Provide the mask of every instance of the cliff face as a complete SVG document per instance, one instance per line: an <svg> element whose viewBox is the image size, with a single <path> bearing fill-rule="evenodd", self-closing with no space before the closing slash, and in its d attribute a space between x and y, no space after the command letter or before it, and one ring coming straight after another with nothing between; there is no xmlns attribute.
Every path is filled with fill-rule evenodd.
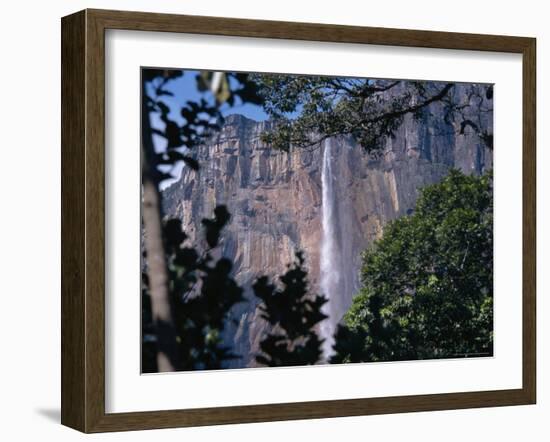
<svg viewBox="0 0 550 442"><path fill-rule="evenodd" d="M180 180L162 192L166 215L182 218L184 229L192 239L202 240L200 219L212 216L215 205L226 204L232 215L232 220L224 232L220 253L233 260L235 278L245 289L249 302L237 305L231 314L237 323L228 327L224 338L243 358L230 363L231 368L252 366L267 324L260 318L251 287L258 275L282 275L298 249L305 252L312 288L319 292L320 253L322 240L322 156L325 145L308 150L275 151L262 144L259 138L270 122L255 122L234 114L229 117L220 132L195 152L201 168L198 174L184 167ZM388 221L411 212L421 187L441 180L452 166L475 175L492 168L492 152L472 133L459 134L459 128L444 122L440 105L432 104L418 120L408 116L381 154L376 157L367 155L348 138L331 138L332 170L334 178L334 199L339 247L342 261L346 263L345 288L334 310L339 317L347 310L358 287L358 272L360 265L360 253L381 235L384 226ZM488 115L485 127L492 123Z"/></svg>

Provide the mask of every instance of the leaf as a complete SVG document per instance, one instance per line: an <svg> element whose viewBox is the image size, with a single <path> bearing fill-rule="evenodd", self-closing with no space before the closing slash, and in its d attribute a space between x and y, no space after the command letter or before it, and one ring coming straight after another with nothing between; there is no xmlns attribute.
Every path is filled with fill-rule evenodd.
<svg viewBox="0 0 550 442"><path fill-rule="evenodd" d="M162 115L162 116L166 116L170 111L169 107L162 101L157 101L156 104L158 107Z"/></svg>
<svg viewBox="0 0 550 442"><path fill-rule="evenodd" d="M182 230L181 221L178 219L170 219L165 223L164 230L164 236L166 240L170 245L174 246L178 246L186 240L187 236Z"/></svg>
<svg viewBox="0 0 550 442"><path fill-rule="evenodd" d="M182 159L188 167L190 167L192 170L197 171L199 170L199 163L194 159L188 156L183 156Z"/></svg>
<svg viewBox="0 0 550 442"><path fill-rule="evenodd" d="M165 180L169 179L173 179L174 177L169 173L158 171L157 176L157 178L159 182Z"/></svg>
<svg viewBox="0 0 550 442"><path fill-rule="evenodd" d="M223 76L219 87L217 91L214 92L216 99L219 103L223 103L229 100L232 96L227 76L226 74L222 74Z"/></svg>
<svg viewBox="0 0 550 442"><path fill-rule="evenodd" d="M216 221L220 228L223 228L229 221L231 216L225 205L220 205L215 208L214 212L216 219Z"/></svg>
<svg viewBox="0 0 550 442"><path fill-rule="evenodd" d="M172 92L164 89L157 89L156 91L156 95L159 96L169 96L173 97L174 95Z"/></svg>
<svg viewBox="0 0 550 442"><path fill-rule="evenodd" d="M200 92L204 92L208 90L211 76L211 72L205 71L201 71L196 77L197 87Z"/></svg>
<svg viewBox="0 0 550 442"><path fill-rule="evenodd" d="M174 264L182 266L186 268L194 268L196 265L199 257L197 252L194 248L186 247L179 250L174 260Z"/></svg>
<svg viewBox="0 0 550 442"><path fill-rule="evenodd" d="M208 245L212 248L216 247L218 243L221 231L230 218L230 215L226 207L226 206L221 205L216 207L214 211L215 217L212 219L203 219L201 222L204 227L206 231L205 234Z"/></svg>

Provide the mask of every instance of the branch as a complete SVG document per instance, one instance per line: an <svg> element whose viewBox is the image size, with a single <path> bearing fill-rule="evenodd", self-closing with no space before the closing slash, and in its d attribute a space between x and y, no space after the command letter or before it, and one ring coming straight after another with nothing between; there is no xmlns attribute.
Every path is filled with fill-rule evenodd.
<svg viewBox="0 0 550 442"><path fill-rule="evenodd" d="M402 109L395 111L385 113L371 119L367 119L360 122L361 125L376 123L383 120L397 118L409 113L413 113L425 107L434 102L439 101L447 94L454 85L453 83L449 83L437 94L429 98L418 104Z"/></svg>

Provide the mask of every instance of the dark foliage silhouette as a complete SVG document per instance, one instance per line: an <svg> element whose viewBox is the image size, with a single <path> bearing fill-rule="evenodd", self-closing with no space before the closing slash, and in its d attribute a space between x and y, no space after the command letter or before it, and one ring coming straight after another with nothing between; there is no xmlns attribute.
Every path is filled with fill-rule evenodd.
<svg viewBox="0 0 550 442"><path fill-rule="evenodd" d="M174 369L181 370L215 369L222 368L224 361L238 357L230 349L222 344L221 335L228 319L229 310L238 302L243 302L242 291L231 276L232 263L227 258L213 259L212 252L219 244L220 233L231 217L224 206L218 206L212 219L203 219L204 233L209 248L199 255L197 249L187 244L187 235L182 231L180 220L169 219L164 225L164 240L169 272L171 305L173 309L177 333L178 364ZM147 351L142 352L143 371L157 371L151 356L154 352L155 338L150 336L145 340ZM144 330L151 330L151 326L145 322L151 319L148 313L148 279L145 272L143 276L144 304Z"/></svg>
<svg viewBox="0 0 550 442"><path fill-rule="evenodd" d="M180 70L142 69L142 78L141 142L142 174L142 213L144 237L143 246L145 252L143 265L146 275L142 286L147 287L142 306L142 317L151 321L143 324L143 329L152 333L143 333L142 369L156 371L174 371L187 366L215 367L225 358L233 356L219 348L218 323L216 318L207 332L209 349L202 348L198 356L189 357L180 348L189 333L191 342L198 339L188 329L184 340L181 336L181 311L174 310L178 305L173 303L174 270L168 268L168 261L178 243L168 244L172 251L165 250L164 233L179 235L173 221L163 222L163 214L159 187L162 181L172 177L171 170L180 160L193 170L199 170L199 165L189 152L215 130L223 119L219 106L226 102L232 105L238 101L259 102L253 82L248 82L248 74L216 73L201 73L196 76L197 88L212 100L202 97L198 102L187 100L178 110L184 121L179 125L171 116L171 108L163 99L174 94L166 86L173 80L185 74ZM216 230L222 223L220 211L211 225L206 221L207 240L212 248L220 236ZM207 262L201 261L203 276L209 278L209 272L216 272L223 277L231 270L230 262L218 262L214 269L207 269ZM165 149L156 150L153 140L153 134L166 140ZM159 129L151 126L151 117L156 113L165 127ZM187 247L186 256L177 259L190 259L196 251ZM199 321L196 327L202 327L198 334L203 333L207 327ZM211 279L207 279L201 286L212 287ZM149 357L156 354L154 362ZM183 353L184 360L179 359Z"/></svg>
<svg viewBox="0 0 550 442"><path fill-rule="evenodd" d="M261 353L255 357L259 364L272 367L277 366L309 365L319 362L322 354L321 346L322 342L313 328L327 316L320 310L327 300L324 296L311 294L308 287L307 272L304 267L304 258L302 252L297 252L295 262L291 265L286 273L279 278L282 288L270 283L267 277L260 277L253 286L255 295L263 301L260 305L261 317L272 326L273 331L267 334L260 343Z"/></svg>

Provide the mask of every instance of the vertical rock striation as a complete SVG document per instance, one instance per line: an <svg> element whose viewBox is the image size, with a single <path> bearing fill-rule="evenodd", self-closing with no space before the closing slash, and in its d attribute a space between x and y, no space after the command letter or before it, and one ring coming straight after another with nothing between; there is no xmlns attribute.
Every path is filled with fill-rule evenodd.
<svg viewBox="0 0 550 442"><path fill-rule="evenodd" d="M234 276L244 288L249 302L237 305L231 313L235 323L228 326L224 338L242 357L230 363L229 368L256 366L254 358L266 327L259 314L251 286L258 275L281 275L299 248L305 252L312 288L319 293L320 281L320 256L322 240L322 178L323 150L321 146L312 149L284 152L271 149L260 141L260 134L269 127L270 122L255 122L239 115L231 115L217 134L196 150L196 157L202 167L198 173L184 167L180 180L162 192L167 216L177 216L183 221L184 229L194 241L202 241L200 219L211 216L216 205L226 204L233 217L224 234L220 253L234 261ZM470 130L460 135L460 128L444 121L442 105L434 102L416 119L408 115L380 154L375 156L367 155L347 137L331 138L334 210L338 215L336 232L340 258L349 267L341 277L346 281L344 292L330 295L337 298L336 315L341 316L351 304L352 297L359 287L358 274L361 252L380 236L387 221L412 212L420 188L441 180L452 166L468 173L480 174L492 167L492 151ZM492 115L488 114L484 126L492 125ZM462 94L461 86L457 86L452 93Z"/></svg>

